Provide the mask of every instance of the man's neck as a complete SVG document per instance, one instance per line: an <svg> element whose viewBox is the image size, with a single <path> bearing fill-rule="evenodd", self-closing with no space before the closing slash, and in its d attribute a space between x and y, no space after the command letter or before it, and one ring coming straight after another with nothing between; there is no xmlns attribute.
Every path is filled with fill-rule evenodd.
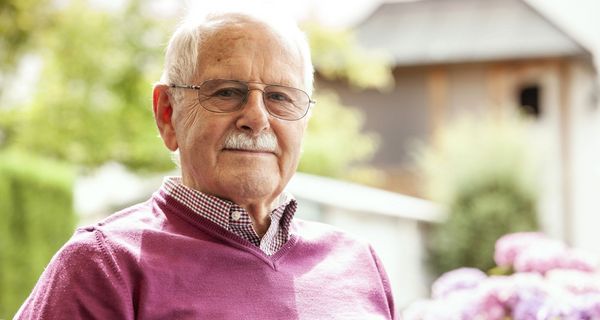
<svg viewBox="0 0 600 320"><path fill-rule="evenodd" d="M226 198L202 190L189 181L186 181L185 176L182 176L181 183L188 188L226 200L230 201L243 208L249 215L252 221L253 228L259 237L261 237L268 231L271 221L271 212L284 203L288 197L284 191L274 198L269 197L268 199L263 198L258 199L252 198L250 199L242 197L238 198Z"/></svg>
<svg viewBox="0 0 600 320"><path fill-rule="evenodd" d="M275 209L284 204L287 198L288 198L284 191L272 201L250 201L246 203L235 203L245 209L249 216L251 217L254 230L261 238L267 231L270 225L271 221L271 214Z"/></svg>
<svg viewBox="0 0 600 320"><path fill-rule="evenodd" d="M245 209L252 220L252 224L255 231L261 238L267 231L270 225L271 221L270 213L272 205L258 204L250 204L248 205L240 205Z"/></svg>

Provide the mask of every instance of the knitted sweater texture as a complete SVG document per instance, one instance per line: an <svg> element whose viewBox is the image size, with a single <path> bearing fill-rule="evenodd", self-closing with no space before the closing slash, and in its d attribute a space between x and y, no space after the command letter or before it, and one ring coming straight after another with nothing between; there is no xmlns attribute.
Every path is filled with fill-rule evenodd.
<svg viewBox="0 0 600 320"><path fill-rule="evenodd" d="M395 319L393 302L389 282L381 263L370 246L327 225L295 219L292 224L292 234L286 244L270 257L250 242L195 214L159 190L149 201L121 211L95 225L79 229L50 262L30 296L16 315L16 319L314 319Z"/></svg>

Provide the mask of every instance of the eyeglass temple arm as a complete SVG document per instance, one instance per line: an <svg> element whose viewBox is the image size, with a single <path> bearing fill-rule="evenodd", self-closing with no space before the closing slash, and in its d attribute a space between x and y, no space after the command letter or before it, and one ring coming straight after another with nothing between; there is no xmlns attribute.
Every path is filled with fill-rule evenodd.
<svg viewBox="0 0 600 320"><path fill-rule="evenodd" d="M169 87L174 88L180 88L193 89L197 90L200 89L200 86L196 85L183 85L173 84L169 84Z"/></svg>

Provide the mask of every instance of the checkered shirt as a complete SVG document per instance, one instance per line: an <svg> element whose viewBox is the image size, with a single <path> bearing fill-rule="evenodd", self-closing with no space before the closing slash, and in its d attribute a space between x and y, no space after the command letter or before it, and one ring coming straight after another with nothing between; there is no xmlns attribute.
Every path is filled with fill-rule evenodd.
<svg viewBox="0 0 600 320"><path fill-rule="evenodd" d="M270 216L271 222L269 228L261 239L253 228L251 218L245 209L230 201L211 196L187 187L182 184L180 177L167 177L163 182L161 189L168 195L192 211L225 229L247 240L257 246L267 255L273 255L286 243L289 238L290 225L298 204L290 194L284 192L280 197L278 206L272 210Z"/></svg>

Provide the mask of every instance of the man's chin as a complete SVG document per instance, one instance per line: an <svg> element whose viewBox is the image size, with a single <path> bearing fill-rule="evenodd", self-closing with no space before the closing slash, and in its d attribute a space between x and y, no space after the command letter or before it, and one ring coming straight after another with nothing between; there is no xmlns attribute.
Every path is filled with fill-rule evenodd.
<svg viewBox="0 0 600 320"><path fill-rule="evenodd" d="M280 182L277 175L272 173L268 174L261 170L252 170L252 168L239 168L241 169L229 172L228 177L224 177L223 182L227 183L221 187L227 189L227 193L231 199L262 199L266 200L275 196Z"/></svg>
<svg viewBox="0 0 600 320"><path fill-rule="evenodd" d="M248 172L245 171L253 171L249 174L253 174L258 171L271 174L278 171L278 159L273 153L267 152L257 152L235 151L229 151L223 153L219 160L219 166L223 167L230 168L228 171L234 172L239 170L238 174L242 175Z"/></svg>

